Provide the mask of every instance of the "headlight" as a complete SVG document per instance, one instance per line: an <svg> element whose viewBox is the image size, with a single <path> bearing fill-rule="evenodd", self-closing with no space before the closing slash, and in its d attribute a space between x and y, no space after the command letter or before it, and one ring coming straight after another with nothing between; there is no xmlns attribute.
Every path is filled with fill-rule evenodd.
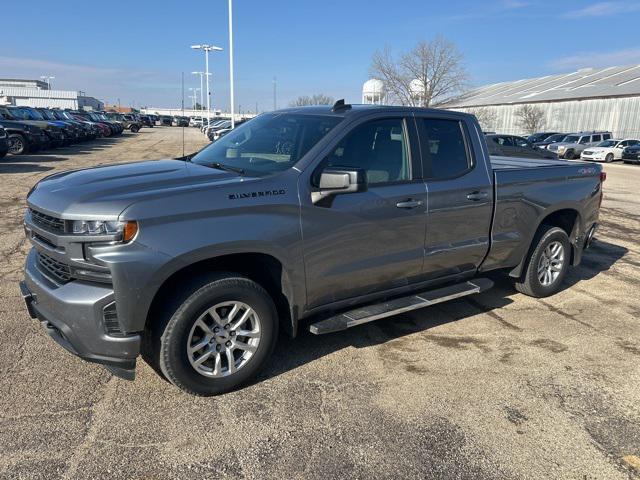
<svg viewBox="0 0 640 480"><path fill-rule="evenodd" d="M129 242L136 236L138 229L138 224L134 221L123 222L115 221L97 221L77 220L71 222L71 230L73 234L80 235L94 236L111 235L115 236L117 240L121 240L125 242Z"/></svg>

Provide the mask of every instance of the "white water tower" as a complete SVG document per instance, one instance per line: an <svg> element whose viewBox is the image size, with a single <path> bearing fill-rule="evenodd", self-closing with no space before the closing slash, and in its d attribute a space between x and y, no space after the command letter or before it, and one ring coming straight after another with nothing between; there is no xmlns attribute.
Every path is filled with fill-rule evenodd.
<svg viewBox="0 0 640 480"><path fill-rule="evenodd" d="M415 106L420 106L424 105L426 97L426 92L425 83L419 79L415 79L410 82L409 88L410 92Z"/></svg>
<svg viewBox="0 0 640 480"><path fill-rule="evenodd" d="M374 78L369 80L364 83L362 91L362 104L383 104L385 100L385 87L383 81Z"/></svg>

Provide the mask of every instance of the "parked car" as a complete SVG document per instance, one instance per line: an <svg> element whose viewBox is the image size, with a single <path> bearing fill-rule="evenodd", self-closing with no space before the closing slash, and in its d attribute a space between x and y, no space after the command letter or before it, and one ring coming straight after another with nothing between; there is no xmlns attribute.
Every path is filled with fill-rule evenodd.
<svg viewBox="0 0 640 480"><path fill-rule="evenodd" d="M639 164L640 162L640 143L635 145L629 146L623 149L622 155L622 159L624 163L628 163Z"/></svg>
<svg viewBox="0 0 640 480"><path fill-rule="evenodd" d="M31 150L45 148L55 148L61 146L64 140L64 135L61 127L52 122L38 119L30 114L29 111L13 107L0 107L0 116L7 120L19 121L31 125L41 128L45 132L46 142L42 146L31 145Z"/></svg>
<svg viewBox="0 0 640 480"><path fill-rule="evenodd" d="M9 153L16 155L27 154L25 153L36 152L48 146L49 141L45 131L41 128L25 122L14 120L6 120L0 110L0 125L6 132L8 136L7 138L9 146Z"/></svg>
<svg viewBox="0 0 640 480"><path fill-rule="evenodd" d="M51 110L44 108L36 108L37 111L44 119L55 122L57 124L67 128L63 128L63 133L65 134L65 138L63 144L67 145L78 141L82 141L91 138L91 131L90 127L84 125L79 122L67 119L63 119L57 118Z"/></svg>
<svg viewBox="0 0 640 480"><path fill-rule="evenodd" d="M153 128L154 127L154 123L149 115L140 115L140 123L143 124L141 125L146 127Z"/></svg>
<svg viewBox="0 0 640 480"><path fill-rule="evenodd" d="M174 126L181 127L188 127L189 125L189 117L183 116L175 116L173 119L172 123Z"/></svg>
<svg viewBox="0 0 640 480"><path fill-rule="evenodd" d="M4 128L0 125L0 158L1 158L5 157L9 150L9 144L8 135Z"/></svg>
<svg viewBox="0 0 640 480"><path fill-rule="evenodd" d="M80 125L86 130L88 131L88 139L94 139L103 136L102 127L96 122L90 121L83 118L77 118L69 111L55 109L51 109L47 112L58 120L68 121L71 122L75 122Z"/></svg>
<svg viewBox="0 0 640 480"><path fill-rule="evenodd" d="M559 133L550 136L539 142L535 142L533 146L544 149L548 149L548 146L554 143L558 143L563 141L563 139L568 135L564 133Z"/></svg>
<svg viewBox="0 0 640 480"><path fill-rule="evenodd" d="M550 144L547 149L557 154L559 158L572 159L580 158L581 153L588 147L594 146L601 142L612 138L612 134L609 132L597 132L580 132L567 135L562 142Z"/></svg>
<svg viewBox="0 0 640 480"><path fill-rule="evenodd" d="M266 364L281 330L294 337L302 327L316 334L336 332L371 321L487 290L494 282L482 276L488 271L508 271L518 290L532 297L546 297L560 291L570 266L579 264L597 229L604 177L601 164L490 157L476 117L459 112L403 107L359 107L338 102L332 107L298 108L263 114L186 159L139 162L85 169L43 178L28 194L24 222L26 236L33 246L26 260L24 281L20 286L29 314L40 321L50 336L75 355L106 365L116 375L133 380L139 354L175 386L194 395L211 395L229 391L249 381Z"/></svg>
<svg viewBox="0 0 640 480"><path fill-rule="evenodd" d="M581 154L581 160L599 161L603 161L607 163L613 162L615 160L622 160L622 155L624 148L631 146L640 144L640 140L630 139L613 139L609 140L606 140L594 146L584 150Z"/></svg>
<svg viewBox="0 0 640 480"><path fill-rule="evenodd" d="M210 141L213 141L213 136L214 132L218 130L227 129L231 127L231 120L220 120L209 125L205 126L204 133L208 137Z"/></svg>
<svg viewBox="0 0 640 480"><path fill-rule="evenodd" d="M557 135L561 132L539 132L528 136L527 139L530 143L535 144L541 142L542 142L549 137L553 135Z"/></svg>
<svg viewBox="0 0 640 480"><path fill-rule="evenodd" d="M541 149L536 147L526 139L522 137L510 135L498 135L486 135L487 142L490 155L497 156L518 157L548 159L558 159L556 154L545 149Z"/></svg>
<svg viewBox="0 0 640 480"><path fill-rule="evenodd" d="M207 134L209 129L212 128L216 128L221 125L223 124L230 125L230 121L229 120L221 119L215 119L213 118L208 121L205 117L201 130L203 133Z"/></svg>
<svg viewBox="0 0 640 480"><path fill-rule="evenodd" d="M161 117L161 125L164 126L172 126L173 118L170 116L164 115L162 116Z"/></svg>

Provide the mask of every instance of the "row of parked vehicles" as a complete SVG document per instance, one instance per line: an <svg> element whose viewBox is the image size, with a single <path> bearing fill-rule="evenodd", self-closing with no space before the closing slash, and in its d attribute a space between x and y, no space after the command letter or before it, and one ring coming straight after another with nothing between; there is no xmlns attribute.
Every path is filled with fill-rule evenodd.
<svg viewBox="0 0 640 480"><path fill-rule="evenodd" d="M93 139L118 135L126 129L136 133L140 128L140 123L134 119L127 120L120 114L42 108L7 106L0 106L0 157L4 157L8 153L16 155L61 147Z"/></svg>
<svg viewBox="0 0 640 480"><path fill-rule="evenodd" d="M578 159L610 163L614 161L622 161L626 163L640 163L640 140L631 138L615 139L610 131L590 131L573 133L543 132L536 133L526 138L521 136L490 133L485 133L490 154L494 156L520 157L550 159L560 158L570 160Z"/></svg>
<svg viewBox="0 0 640 480"><path fill-rule="evenodd" d="M209 124L205 123L204 125L200 127L202 132L206 135L210 142L213 142L218 140L232 130L232 125L231 120L226 119L216 120L212 119ZM242 119L235 122L235 127L240 126L248 120Z"/></svg>

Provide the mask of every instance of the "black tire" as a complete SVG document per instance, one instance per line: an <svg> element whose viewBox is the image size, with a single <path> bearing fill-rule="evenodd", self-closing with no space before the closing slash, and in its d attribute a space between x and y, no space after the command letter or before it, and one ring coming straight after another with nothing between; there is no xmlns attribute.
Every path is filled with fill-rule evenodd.
<svg viewBox="0 0 640 480"><path fill-rule="evenodd" d="M11 134L8 136L9 146L9 153L16 155L20 155L24 154L28 151L28 147L27 143L25 139L22 135L18 134Z"/></svg>
<svg viewBox="0 0 640 480"><path fill-rule="evenodd" d="M611 153L610 153L606 155L605 160L606 163L609 163L613 162L614 158L614 155Z"/></svg>
<svg viewBox="0 0 640 480"><path fill-rule="evenodd" d="M515 289L526 295L537 298L547 297L553 295L559 291L566 276L569 267L571 256L571 246L568 235L563 229L547 225L542 225L539 229L532 243L532 250L529 255L523 272L520 278L515 283ZM557 242L562 245L563 251L563 260L557 276L552 282L547 285L543 284L539 277L539 268L544 254L547 247Z"/></svg>
<svg viewBox="0 0 640 480"><path fill-rule="evenodd" d="M131 128L131 132L136 133L140 130L140 127L136 125L132 125Z"/></svg>
<svg viewBox="0 0 640 480"><path fill-rule="evenodd" d="M230 273L220 273L201 278L195 281L167 305L163 306L160 321L148 329L143 356L147 362L173 384L185 392L200 396L209 396L221 394L235 389L246 383L256 375L266 363L274 348L278 334L278 319L275 306L270 296L260 285L245 277ZM229 361L225 355L226 350L222 344L223 352L211 354L212 363L218 354L227 367L227 376L211 377L199 373L190 361L187 346L194 324L211 308L221 303L233 301L240 302L249 306L256 313L259 323L260 339L252 355L233 373L228 373ZM203 348L212 348L217 345L212 338L211 345Z"/></svg>
<svg viewBox="0 0 640 480"><path fill-rule="evenodd" d="M564 158L568 160L571 160L575 158L574 151L572 150L567 150L564 155Z"/></svg>

